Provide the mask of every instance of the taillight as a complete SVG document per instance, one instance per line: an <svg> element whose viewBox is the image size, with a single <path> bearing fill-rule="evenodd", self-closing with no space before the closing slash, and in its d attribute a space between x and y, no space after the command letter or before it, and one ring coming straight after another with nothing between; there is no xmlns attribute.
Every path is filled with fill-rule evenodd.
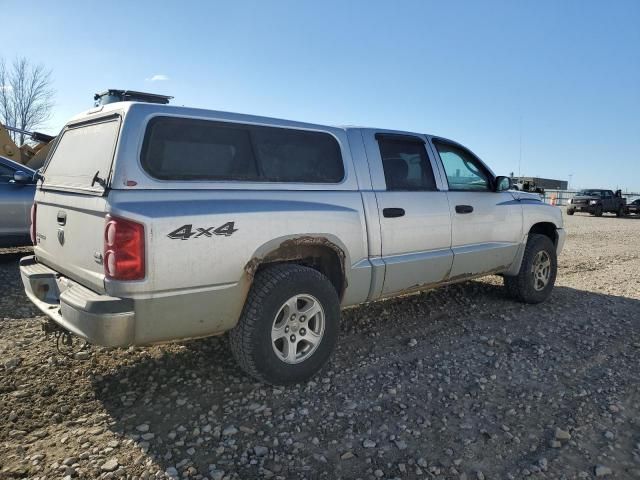
<svg viewBox="0 0 640 480"><path fill-rule="evenodd" d="M30 214L30 237L33 245L36 245L36 222L37 204L34 202L31 207Z"/></svg>
<svg viewBox="0 0 640 480"><path fill-rule="evenodd" d="M145 266L144 225L133 221L107 215L104 236L104 256L103 260L105 273L108 278L116 280L139 280L145 277Z"/></svg>

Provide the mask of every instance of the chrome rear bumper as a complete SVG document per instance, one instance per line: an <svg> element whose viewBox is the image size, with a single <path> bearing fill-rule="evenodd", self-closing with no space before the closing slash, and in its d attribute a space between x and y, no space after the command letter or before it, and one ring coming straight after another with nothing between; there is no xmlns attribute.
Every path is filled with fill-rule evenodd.
<svg viewBox="0 0 640 480"><path fill-rule="evenodd" d="M133 301L97 293L63 276L45 265L38 263L33 255L20 259L20 271L25 291L30 300L44 313L63 328L93 344L108 346L127 346L134 344L135 330L135 318Z"/></svg>

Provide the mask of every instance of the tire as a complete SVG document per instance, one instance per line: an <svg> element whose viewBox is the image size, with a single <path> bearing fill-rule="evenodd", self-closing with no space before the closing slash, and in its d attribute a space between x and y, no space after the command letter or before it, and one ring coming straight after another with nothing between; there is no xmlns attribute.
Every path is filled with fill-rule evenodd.
<svg viewBox="0 0 640 480"><path fill-rule="evenodd" d="M311 268L290 264L282 264L267 267L256 274L238 323L229 333L231 350L239 366L249 375L266 383L280 385L298 383L309 379L323 367L330 357L338 337L340 318L340 305L337 291L326 276ZM305 319L304 310L315 306L318 312ZM274 335L282 335L275 340L271 340Z"/></svg>
<svg viewBox="0 0 640 480"><path fill-rule="evenodd" d="M594 215L597 217L601 217L603 214L603 207L601 206L597 206L594 212Z"/></svg>
<svg viewBox="0 0 640 480"><path fill-rule="evenodd" d="M574 215L575 211L572 209L567 209L566 211L567 215L571 216Z"/></svg>
<svg viewBox="0 0 640 480"><path fill-rule="evenodd" d="M547 299L550 295L554 286L557 273L557 259L555 246L548 236L537 234L531 234L528 239L519 273L515 276L504 276L504 284L510 296L515 299L524 303L536 304L542 302ZM543 260L548 259L549 264L548 269L548 276L546 276L546 283L542 286L542 279L537 277L534 273L534 269L539 258L539 254ZM538 271L544 278L544 272Z"/></svg>
<svg viewBox="0 0 640 480"><path fill-rule="evenodd" d="M624 207L621 207L617 210L616 215L618 217L624 217L626 213Z"/></svg>

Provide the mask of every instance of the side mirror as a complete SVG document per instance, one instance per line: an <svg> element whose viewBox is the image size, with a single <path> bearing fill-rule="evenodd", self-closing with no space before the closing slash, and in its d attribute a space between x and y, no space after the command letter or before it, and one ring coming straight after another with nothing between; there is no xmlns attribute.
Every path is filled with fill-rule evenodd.
<svg viewBox="0 0 640 480"><path fill-rule="evenodd" d="M33 179L32 176L23 171L16 171L13 178L14 182L20 184L26 184L30 183Z"/></svg>
<svg viewBox="0 0 640 480"><path fill-rule="evenodd" d="M512 184L511 179L510 177L502 176L497 176L495 179L495 191L498 192L506 191L512 188Z"/></svg>

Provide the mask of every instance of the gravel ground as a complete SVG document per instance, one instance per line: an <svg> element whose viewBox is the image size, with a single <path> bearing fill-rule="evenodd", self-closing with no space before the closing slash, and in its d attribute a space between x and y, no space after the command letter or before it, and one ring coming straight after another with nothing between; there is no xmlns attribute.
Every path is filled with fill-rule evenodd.
<svg viewBox="0 0 640 480"><path fill-rule="evenodd" d="M16 264L23 252L0 250L0 478L194 478L223 479L280 478L518 479L523 478L640 478L640 218L566 216L569 233L554 294L548 302L532 307L507 300L498 276L345 311L340 343L330 365L310 383L281 389L253 382L234 366L225 337L178 344L121 350L90 347L87 361L72 360L57 353L55 347L40 332L41 318L22 293Z"/></svg>

